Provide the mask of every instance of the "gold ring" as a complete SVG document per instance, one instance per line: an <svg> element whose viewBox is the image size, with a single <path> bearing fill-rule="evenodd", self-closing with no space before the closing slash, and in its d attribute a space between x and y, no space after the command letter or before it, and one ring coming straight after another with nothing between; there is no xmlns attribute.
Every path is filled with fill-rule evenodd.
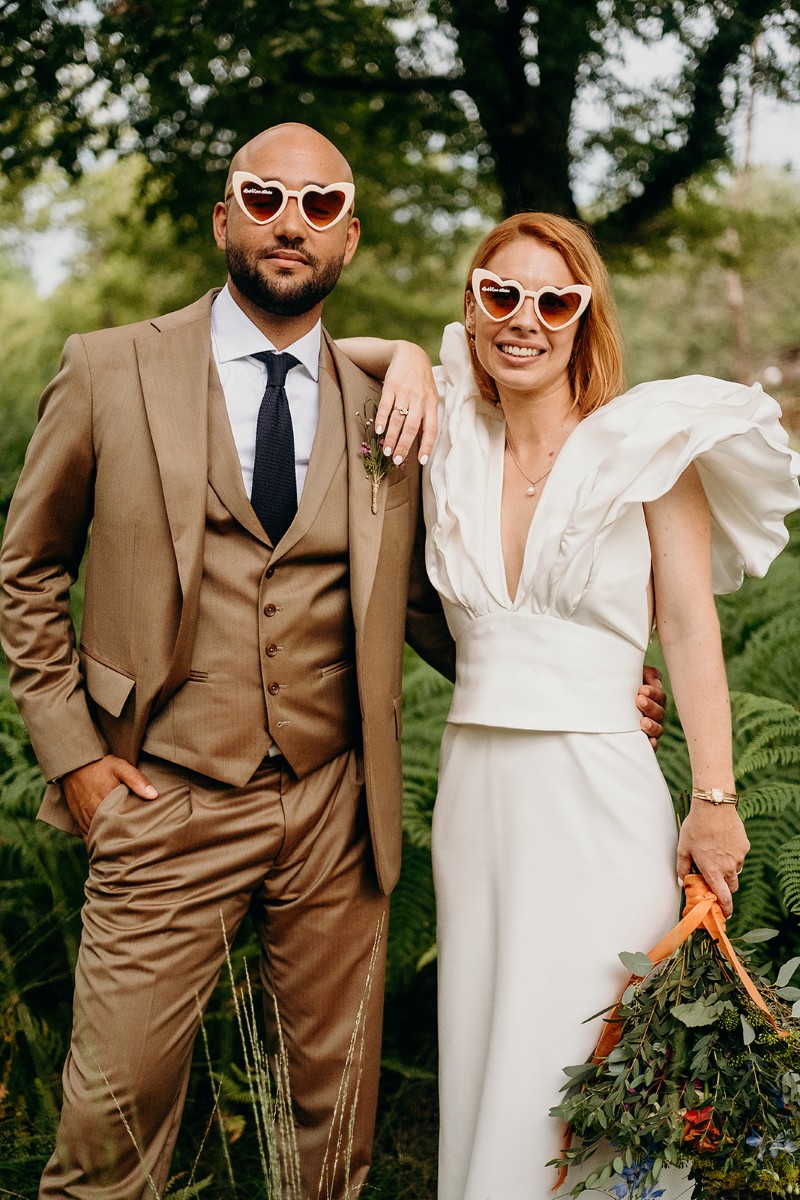
<svg viewBox="0 0 800 1200"><path fill-rule="evenodd" d="M407 417L409 414L409 409L404 407L397 406L397 412L404 417Z"/></svg>

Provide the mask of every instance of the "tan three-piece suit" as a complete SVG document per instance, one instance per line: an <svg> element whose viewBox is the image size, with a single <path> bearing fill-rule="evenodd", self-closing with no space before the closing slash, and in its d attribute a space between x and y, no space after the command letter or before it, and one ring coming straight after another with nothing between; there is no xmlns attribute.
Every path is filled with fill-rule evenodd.
<svg viewBox="0 0 800 1200"><path fill-rule="evenodd" d="M39 816L64 830L77 832L57 779L110 751L141 766L160 794L145 802L120 785L103 800L90 826L84 933L76 975L75 1029L64 1076L64 1109L56 1150L44 1174L40 1196L133 1200L153 1194L117 1110L125 1110L157 1188L164 1188L179 1123L200 1004L207 1002L224 956L221 922L232 938L252 899L263 948L262 975L280 1010L295 1103L304 1195L341 1194L342 1168L326 1150L330 1116L365 983L370 949L400 867L402 645L406 634L427 658L451 673L453 649L439 608L419 566L419 468L414 458L381 481L375 515L361 455L361 414L377 388L323 337L318 429L297 516L278 546L272 547L249 503L210 346L211 294L183 310L142 324L69 339L60 372L43 396L41 416L10 511L2 557L3 644L10 664L12 686L49 785ZM380 956L367 1009L369 1044L361 1078L350 1183L363 1183L369 1159L377 1082L383 976ZM80 647L76 646L67 605L92 523Z"/></svg>

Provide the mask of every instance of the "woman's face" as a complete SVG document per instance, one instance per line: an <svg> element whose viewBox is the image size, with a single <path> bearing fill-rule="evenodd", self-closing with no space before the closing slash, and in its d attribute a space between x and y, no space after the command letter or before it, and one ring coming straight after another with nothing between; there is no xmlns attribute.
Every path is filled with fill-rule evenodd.
<svg viewBox="0 0 800 1200"><path fill-rule="evenodd" d="M510 318L500 322L488 318L470 294L466 320L467 331L475 334L475 350L480 363L496 383L501 401L521 393L533 396L553 395L563 390L566 403L572 402L568 368L579 321L560 331L550 330L538 320L532 297L526 297L522 308ZM571 284L587 282L575 278L559 252L532 237L522 235L498 250L484 266L502 279L516 279L526 291L536 291L547 285L563 288Z"/></svg>

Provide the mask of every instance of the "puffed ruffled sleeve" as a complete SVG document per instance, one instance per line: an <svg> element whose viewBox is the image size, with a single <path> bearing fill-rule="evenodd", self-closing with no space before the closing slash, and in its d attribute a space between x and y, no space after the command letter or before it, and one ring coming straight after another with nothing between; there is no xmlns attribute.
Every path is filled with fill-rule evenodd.
<svg viewBox="0 0 800 1200"><path fill-rule="evenodd" d="M585 587L605 533L628 505L656 500L667 493L690 464L694 462L704 486L712 515L713 587L718 594L737 590L745 574L762 576L789 538L783 519L800 505L800 457L790 449L778 404L756 384L749 387L702 375L641 384L585 419L579 426L576 453L589 469L582 475L568 519L550 563L538 563L561 596L561 606L569 609Z"/></svg>
<svg viewBox="0 0 800 1200"><path fill-rule="evenodd" d="M482 399L472 369L464 326L453 322L444 329L440 353L441 365L433 369L441 395L437 441L423 474L423 500L427 537L426 564L430 578L442 596L476 613L485 609L489 593L499 604L502 592L502 571L485 571L484 553L487 542L487 493L493 491L493 463L502 468L502 457L497 458L497 443L503 444L504 426L502 411Z"/></svg>

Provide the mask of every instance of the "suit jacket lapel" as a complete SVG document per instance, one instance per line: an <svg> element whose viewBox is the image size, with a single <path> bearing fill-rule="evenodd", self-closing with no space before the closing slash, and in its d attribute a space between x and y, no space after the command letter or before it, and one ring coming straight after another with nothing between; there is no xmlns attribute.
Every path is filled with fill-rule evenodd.
<svg viewBox="0 0 800 1200"><path fill-rule="evenodd" d="M380 394L380 386L367 377L325 336L338 374L343 399L349 478L349 534L351 589L351 604L355 626L357 630L363 625L373 585L380 548L386 499L386 479L379 484L376 514L371 511L371 484L365 472L361 448L364 438L363 414L366 405L377 404Z"/></svg>
<svg viewBox="0 0 800 1200"><path fill-rule="evenodd" d="M184 599L191 590L193 577L199 574L205 519L208 452L207 398L210 351L210 322L193 323L159 330L155 327L135 339L145 406L159 468L166 507Z"/></svg>
<svg viewBox="0 0 800 1200"><path fill-rule="evenodd" d="M215 364L211 360L208 385L209 391L209 461L208 476L210 484L233 517L251 534L266 545L271 546L270 540L257 517L245 491L239 458L229 420L224 393Z"/></svg>
<svg viewBox="0 0 800 1200"><path fill-rule="evenodd" d="M207 404L210 352L210 295L197 304L201 319L174 324L153 322L150 329L135 339L135 343L145 406L161 479L182 594L181 616L171 662L159 696L163 701L184 681L189 669L201 580L208 471L208 429Z"/></svg>

